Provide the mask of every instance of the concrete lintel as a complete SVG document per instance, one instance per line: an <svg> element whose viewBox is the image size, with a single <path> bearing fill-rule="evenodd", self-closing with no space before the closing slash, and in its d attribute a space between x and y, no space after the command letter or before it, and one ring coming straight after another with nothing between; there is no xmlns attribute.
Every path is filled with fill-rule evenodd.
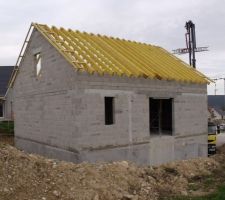
<svg viewBox="0 0 225 200"><path fill-rule="evenodd" d="M118 90L98 89L85 89L84 93L89 94L99 94L103 96L114 96L120 94L134 94L134 92L130 91Z"/></svg>
<svg viewBox="0 0 225 200"><path fill-rule="evenodd" d="M207 133L198 133L200 134L196 134L184 135L174 135L175 138L184 138L193 137L202 136L206 136L209 134Z"/></svg>

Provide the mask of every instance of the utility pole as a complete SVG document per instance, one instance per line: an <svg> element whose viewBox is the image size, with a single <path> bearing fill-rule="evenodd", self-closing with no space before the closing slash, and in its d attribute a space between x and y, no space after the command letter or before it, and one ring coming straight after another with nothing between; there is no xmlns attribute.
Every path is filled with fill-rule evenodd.
<svg viewBox="0 0 225 200"><path fill-rule="evenodd" d="M217 89L216 88L216 81L215 84L214 95L216 96Z"/></svg>
<svg viewBox="0 0 225 200"><path fill-rule="evenodd" d="M186 21L185 27L187 31L185 34L186 44L186 48L181 48L173 50L173 53L176 54L184 54L189 53L189 64L194 68L196 68L196 63L195 52L197 52L208 51L208 47L196 47L196 38L195 29L195 25L190 19L187 23Z"/></svg>
<svg viewBox="0 0 225 200"><path fill-rule="evenodd" d="M223 80L224 82L224 106L223 110L225 110L225 77L220 77L222 78L217 78L213 79L211 79L215 81L219 80ZM215 89L215 96L216 94L216 87ZM215 83L215 88L216 86L216 81Z"/></svg>

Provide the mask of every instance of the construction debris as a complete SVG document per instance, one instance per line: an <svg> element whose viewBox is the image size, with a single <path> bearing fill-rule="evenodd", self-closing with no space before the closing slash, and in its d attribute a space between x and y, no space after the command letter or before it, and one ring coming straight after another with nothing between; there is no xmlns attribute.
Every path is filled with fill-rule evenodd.
<svg viewBox="0 0 225 200"><path fill-rule="evenodd" d="M53 200L57 199L70 200L113 200L117 199L124 200L155 200L164 197L180 195L187 195L193 192L190 188L190 182L201 177L209 176L216 170L220 169L220 162L224 162L225 155L221 154L210 158L203 158L184 161L174 162L157 167L145 166L138 166L132 163L126 161L107 163L99 163L95 164L85 163L77 164L50 159L45 158L37 155L25 153L10 145L0 144L0 199L7 200L19 200L23 199L42 200ZM221 149L224 153L225 146Z"/></svg>

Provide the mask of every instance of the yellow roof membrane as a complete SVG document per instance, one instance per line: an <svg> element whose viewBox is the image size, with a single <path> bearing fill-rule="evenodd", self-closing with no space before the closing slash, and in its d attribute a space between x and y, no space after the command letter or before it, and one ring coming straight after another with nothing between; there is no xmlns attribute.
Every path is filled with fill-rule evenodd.
<svg viewBox="0 0 225 200"><path fill-rule="evenodd" d="M96 73L102 75L106 74L133 77L141 77L154 79L171 80L182 82L205 84L211 82L208 78L198 71L171 54L167 51L160 47L142 43L105 36L70 30L66 30L63 28L50 27L46 25L33 23L32 25L64 56L66 60L72 64L78 71L85 71L91 74Z"/></svg>

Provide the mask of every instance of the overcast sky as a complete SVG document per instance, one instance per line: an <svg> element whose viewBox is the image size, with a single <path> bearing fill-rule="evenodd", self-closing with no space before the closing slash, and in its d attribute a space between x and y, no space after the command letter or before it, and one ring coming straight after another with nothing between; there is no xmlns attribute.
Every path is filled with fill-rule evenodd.
<svg viewBox="0 0 225 200"><path fill-rule="evenodd" d="M197 68L211 78L216 78L225 77L225 72L224 68L225 62L225 0L126 0L38 0L34 1L28 0L0 0L0 65L14 65L31 22L35 22L83 31L104 34L148 43L161 46L170 51L173 49L185 47L185 39L184 35L186 31L184 27L186 21L191 20L195 23L196 27L197 46L209 46L210 51L206 52L197 53ZM223 80L217 82L217 94L224 94ZM210 94L214 94L214 84L211 84L208 90ZM188 56L178 56L188 63Z"/></svg>

